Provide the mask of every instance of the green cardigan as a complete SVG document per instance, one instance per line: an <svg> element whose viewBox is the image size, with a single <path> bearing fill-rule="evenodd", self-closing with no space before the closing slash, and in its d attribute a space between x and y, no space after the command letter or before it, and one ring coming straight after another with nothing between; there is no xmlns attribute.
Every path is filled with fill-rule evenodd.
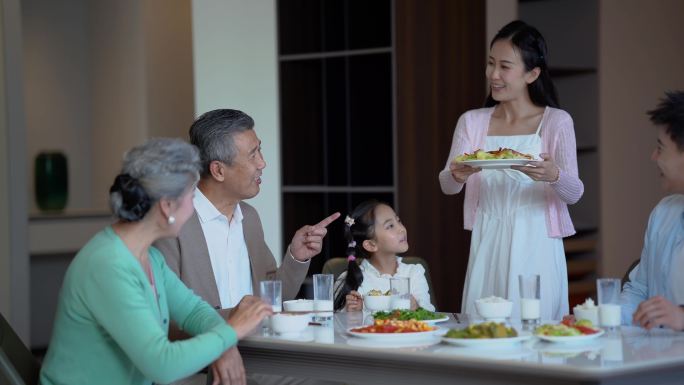
<svg viewBox="0 0 684 385"><path fill-rule="evenodd" d="M234 331L213 308L188 289L167 266L161 253L152 247L148 250L158 295L158 301L141 265L111 228L107 227L94 236L78 253L67 271L60 294L53 334L41 373L41 384L133 384L168 383L193 374L217 359L223 352L238 341ZM172 342L167 338L170 319L194 337L188 340Z"/></svg>

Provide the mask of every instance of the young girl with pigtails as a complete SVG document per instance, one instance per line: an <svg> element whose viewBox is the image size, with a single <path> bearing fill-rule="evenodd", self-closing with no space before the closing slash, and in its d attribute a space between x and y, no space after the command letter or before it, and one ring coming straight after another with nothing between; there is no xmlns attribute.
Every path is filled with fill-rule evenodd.
<svg viewBox="0 0 684 385"><path fill-rule="evenodd" d="M396 255L408 251L407 232L399 217L389 205L375 200L368 200L359 204L345 220L345 237L347 241L348 269L339 276L334 287L335 310L358 311L363 310L363 296L372 290L378 290L384 293L390 289L390 277L409 277L412 310L420 307L434 312L434 307L430 302L429 290L423 266L418 264L406 264Z"/></svg>

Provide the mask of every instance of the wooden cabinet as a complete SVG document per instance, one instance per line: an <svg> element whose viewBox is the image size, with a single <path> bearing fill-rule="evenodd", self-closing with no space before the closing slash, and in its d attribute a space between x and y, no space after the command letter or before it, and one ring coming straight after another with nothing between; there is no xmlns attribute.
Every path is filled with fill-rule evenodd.
<svg viewBox="0 0 684 385"><path fill-rule="evenodd" d="M395 205L396 185L395 171L393 85L392 0L383 0L370 2L355 0L333 1L327 0L285 0L278 2L278 20L282 159L283 241L286 247L295 231L304 224L314 224L330 213L340 211L344 216L363 200L373 197ZM345 255L346 245L343 236L343 221L339 220L329 226L329 234L321 256L313 260L310 273L319 272L326 259Z"/></svg>

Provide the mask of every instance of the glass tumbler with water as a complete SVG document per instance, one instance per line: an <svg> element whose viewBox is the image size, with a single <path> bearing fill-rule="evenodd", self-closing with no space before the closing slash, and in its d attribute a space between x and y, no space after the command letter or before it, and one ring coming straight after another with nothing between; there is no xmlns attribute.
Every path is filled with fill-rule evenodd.
<svg viewBox="0 0 684 385"><path fill-rule="evenodd" d="M270 280L266 281L260 281L260 298L266 303L271 305L274 312L282 312L282 285L281 281L277 280Z"/></svg>
<svg viewBox="0 0 684 385"><path fill-rule="evenodd" d="M314 318L318 322L323 322L331 320L333 316L334 303L333 300L333 274L313 274L314 302L314 310L316 313Z"/></svg>
<svg viewBox="0 0 684 385"><path fill-rule="evenodd" d="M398 309L410 309L411 305L410 294L410 279L407 277L395 277L390 279L390 288L391 298L390 305L393 310Z"/></svg>
<svg viewBox="0 0 684 385"><path fill-rule="evenodd" d="M265 281L260 281L260 297L262 301L272 306L273 312L277 313L282 311L282 285L281 281L277 280L269 280ZM271 324L271 317L269 317L263 321L262 325L268 329L272 329Z"/></svg>

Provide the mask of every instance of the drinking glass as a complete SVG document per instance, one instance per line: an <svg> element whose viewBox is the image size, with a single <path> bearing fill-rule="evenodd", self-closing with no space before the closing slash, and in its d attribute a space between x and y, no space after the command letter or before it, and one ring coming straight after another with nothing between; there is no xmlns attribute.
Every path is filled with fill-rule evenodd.
<svg viewBox="0 0 684 385"><path fill-rule="evenodd" d="M282 312L282 285L281 281L277 280L269 280L267 281L260 281L260 296L263 301L268 304L272 305L273 312Z"/></svg>
<svg viewBox="0 0 684 385"><path fill-rule="evenodd" d="M317 322L323 322L331 320L333 316L333 310L334 306L333 299L333 274L313 274L314 298L314 311L316 311L315 318Z"/></svg>
<svg viewBox="0 0 684 385"><path fill-rule="evenodd" d="M541 320L540 311L540 275L536 274L531 275L519 275L519 291L521 311L521 318L523 325L535 325L540 324Z"/></svg>
<svg viewBox="0 0 684 385"><path fill-rule="evenodd" d="M616 278L599 278L597 281L597 288L599 308L599 318L601 326L609 330L617 329L621 323L621 308L619 298L620 298L621 280Z"/></svg>
<svg viewBox="0 0 684 385"><path fill-rule="evenodd" d="M407 277L396 277L394 278L390 278L391 308L393 309L410 309L411 304L410 297L410 279Z"/></svg>

